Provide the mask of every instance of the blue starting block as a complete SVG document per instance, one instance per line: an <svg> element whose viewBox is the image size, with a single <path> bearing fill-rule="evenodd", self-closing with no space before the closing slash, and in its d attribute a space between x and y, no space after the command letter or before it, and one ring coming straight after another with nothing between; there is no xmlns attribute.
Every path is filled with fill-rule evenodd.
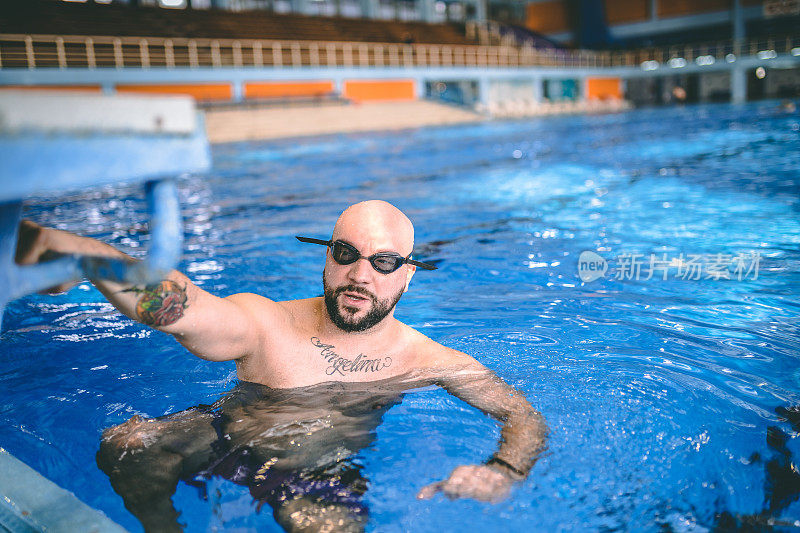
<svg viewBox="0 0 800 533"><path fill-rule="evenodd" d="M0 151L3 162L0 166L0 312L9 301L61 283L92 277L143 284L160 281L179 261L182 253L183 233L175 177L181 174L207 170L210 165L209 149L202 122L191 98L171 97L111 96L90 94L4 91L0 96ZM36 265L20 266L13 263L23 198L37 195L54 195L79 189L121 182L143 182L150 215L151 244L146 260L132 264L120 260L75 255Z"/></svg>
<svg viewBox="0 0 800 533"><path fill-rule="evenodd" d="M210 166L210 153L201 115L196 110L192 99L184 97L153 97L23 91L3 91L0 95L0 266L0 326L5 305L13 299L66 282L95 277L144 284L160 281L179 261L182 255L183 231L175 177L185 173L206 171ZM14 261L23 200L32 196L61 194L81 189L122 182L143 182L149 210L151 242L147 257L143 261L132 263L108 258L74 255L35 265L19 266ZM60 488L0 448L0 531L82 531L115 532L124 530L101 513L83 504L72 494Z"/></svg>

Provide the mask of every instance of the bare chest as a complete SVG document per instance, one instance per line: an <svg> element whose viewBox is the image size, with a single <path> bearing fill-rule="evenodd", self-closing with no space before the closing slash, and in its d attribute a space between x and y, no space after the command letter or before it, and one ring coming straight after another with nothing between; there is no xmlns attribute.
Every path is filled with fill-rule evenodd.
<svg viewBox="0 0 800 533"><path fill-rule="evenodd" d="M254 355L237 362L237 370L240 379L280 388L302 387L330 381L351 382L362 382L375 381L393 377L408 372L414 368L413 351L404 346L397 346L379 350L341 345L329 340L314 336L293 339L291 342L282 342L275 346L268 347L263 353Z"/></svg>

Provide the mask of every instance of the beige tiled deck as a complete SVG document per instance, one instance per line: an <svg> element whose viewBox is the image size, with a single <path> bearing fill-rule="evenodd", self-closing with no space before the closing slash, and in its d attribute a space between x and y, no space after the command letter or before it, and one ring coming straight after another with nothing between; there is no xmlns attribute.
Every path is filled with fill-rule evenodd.
<svg viewBox="0 0 800 533"><path fill-rule="evenodd" d="M214 109L206 110L206 126L210 142L214 143L305 136L322 134L401 129L434 125L475 122L486 120L482 115L455 107L426 101L409 101L354 104L336 104L254 108Z"/></svg>

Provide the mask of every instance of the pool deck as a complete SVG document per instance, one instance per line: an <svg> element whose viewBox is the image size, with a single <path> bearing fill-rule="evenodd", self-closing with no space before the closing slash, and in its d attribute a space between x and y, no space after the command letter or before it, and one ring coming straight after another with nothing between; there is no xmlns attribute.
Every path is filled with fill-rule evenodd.
<svg viewBox="0 0 800 533"><path fill-rule="evenodd" d="M428 126L480 122L486 120L485 116L459 107L426 101L402 101L396 102L343 103L320 105L309 104L296 106L277 107L208 109L205 116L208 139L212 143L275 139L326 134L394 130Z"/></svg>

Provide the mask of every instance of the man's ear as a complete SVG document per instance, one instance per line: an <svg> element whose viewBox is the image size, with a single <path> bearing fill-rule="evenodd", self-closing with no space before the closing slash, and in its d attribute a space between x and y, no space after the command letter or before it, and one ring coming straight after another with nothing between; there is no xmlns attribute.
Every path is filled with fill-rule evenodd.
<svg viewBox="0 0 800 533"><path fill-rule="evenodd" d="M407 265L407 275L405 284L404 293L408 291L409 289L410 282L413 276L416 271L416 266L411 265Z"/></svg>

